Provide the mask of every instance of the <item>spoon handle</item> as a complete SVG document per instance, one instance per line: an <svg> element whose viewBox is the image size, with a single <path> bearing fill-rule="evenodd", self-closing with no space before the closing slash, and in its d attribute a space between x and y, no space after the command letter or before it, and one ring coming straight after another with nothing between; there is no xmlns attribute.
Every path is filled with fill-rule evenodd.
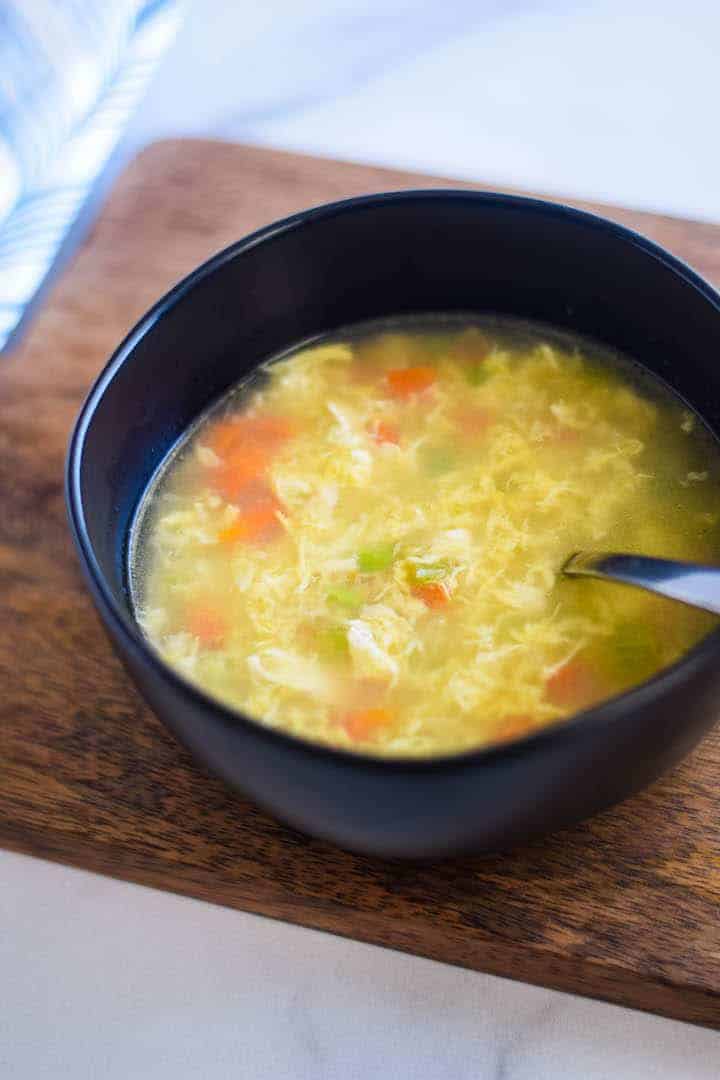
<svg viewBox="0 0 720 1080"><path fill-rule="evenodd" d="M582 576L602 579L631 585L720 615L720 567L632 554L612 553L589 553L579 552L569 558L562 569L564 573L572 577Z"/></svg>

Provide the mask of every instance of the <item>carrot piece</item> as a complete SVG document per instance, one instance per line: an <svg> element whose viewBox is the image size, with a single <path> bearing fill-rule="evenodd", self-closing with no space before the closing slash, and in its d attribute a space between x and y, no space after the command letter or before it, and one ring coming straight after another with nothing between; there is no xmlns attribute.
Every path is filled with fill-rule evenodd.
<svg viewBox="0 0 720 1080"><path fill-rule="evenodd" d="M228 502L237 503L242 501L247 491L266 469L269 463L269 457L266 451L259 446L249 446L244 449L236 449L225 458L220 465L209 474L209 480L212 487Z"/></svg>
<svg viewBox="0 0 720 1080"><path fill-rule="evenodd" d="M289 440L295 433L295 426L291 420L286 417L271 414L259 415L261 416L244 417L242 425L244 436L247 440L256 442L273 448L277 448Z"/></svg>
<svg viewBox="0 0 720 1080"><path fill-rule="evenodd" d="M356 741L371 739L383 728L389 725L393 719L392 713L387 708L375 707L346 713L342 719L342 725L349 736Z"/></svg>
<svg viewBox="0 0 720 1080"><path fill-rule="evenodd" d="M399 368L388 371L386 376L389 389L393 396L404 398L421 393L429 389L436 382L436 372L434 368L429 366L414 366L416 367Z"/></svg>
<svg viewBox="0 0 720 1080"><path fill-rule="evenodd" d="M515 715L508 715L501 720L494 734L498 739L507 740L513 739L521 736L527 732L533 725L533 718L526 714L519 714Z"/></svg>
<svg viewBox="0 0 720 1080"><path fill-rule="evenodd" d="M578 444L582 439L581 433L577 429L564 425L560 425L555 429L550 438L551 443L559 445L571 445Z"/></svg>
<svg viewBox="0 0 720 1080"><path fill-rule="evenodd" d="M210 448L220 457L224 459L240 452L247 453L250 448L264 447L266 451L272 451L277 449L293 435L294 429L292 424L286 417L271 415L249 416L241 414L218 421L210 427L205 440Z"/></svg>
<svg viewBox="0 0 720 1080"><path fill-rule="evenodd" d="M575 657L552 673L546 682L545 695L550 703L559 707L572 708L583 708L603 697L608 691L601 677L594 667L581 657Z"/></svg>
<svg viewBox="0 0 720 1080"><path fill-rule="evenodd" d="M273 455L293 433L293 425L285 417L269 415L253 416L238 415L216 422L210 429L205 440L210 449L221 459L220 464L211 471L209 478L211 484L226 501L238 504L246 498L246 488L259 478L269 465Z"/></svg>
<svg viewBox="0 0 720 1080"><path fill-rule="evenodd" d="M278 517L278 511L283 507L275 497L254 502L243 508L233 522L218 534L218 540L222 543L228 544L240 541L249 542L260 542L272 539L282 531L282 525Z"/></svg>
<svg viewBox="0 0 720 1080"><path fill-rule="evenodd" d="M389 687L386 679L374 677L366 677L355 680L350 686L346 704L348 711L359 711L371 708L380 707L385 699Z"/></svg>
<svg viewBox="0 0 720 1080"><path fill-rule="evenodd" d="M202 434L202 440L220 459L224 458L233 447L238 437L237 420L234 418L217 421L210 425L206 432Z"/></svg>
<svg viewBox="0 0 720 1080"><path fill-rule="evenodd" d="M456 414L457 425L467 437L478 438L484 436L489 427L495 422L495 414L490 410L480 406L461 408Z"/></svg>
<svg viewBox="0 0 720 1080"><path fill-rule="evenodd" d="M436 610L444 608L449 602L450 596L447 588L444 583L437 581L431 581L413 588L412 592L414 596L421 600L430 608Z"/></svg>
<svg viewBox="0 0 720 1080"><path fill-rule="evenodd" d="M226 622L222 615L211 607L204 604L199 604L187 610L185 618L186 630L197 638L202 646L209 649L217 649L223 646L227 630Z"/></svg>
<svg viewBox="0 0 720 1080"><path fill-rule="evenodd" d="M377 419L369 425L370 436L379 444L387 443L385 444L399 445L400 439L398 430L394 425L379 419Z"/></svg>

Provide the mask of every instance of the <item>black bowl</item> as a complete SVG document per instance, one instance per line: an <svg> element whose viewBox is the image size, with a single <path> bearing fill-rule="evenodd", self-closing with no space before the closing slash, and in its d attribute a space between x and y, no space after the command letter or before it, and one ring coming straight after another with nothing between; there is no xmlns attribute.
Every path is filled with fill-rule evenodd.
<svg viewBox="0 0 720 1080"><path fill-rule="evenodd" d="M199 758L263 806L300 829L361 852L395 856L433 856L505 846L583 818L641 788L684 755L713 723L720 680L720 631L709 635L679 662L636 689L525 739L507 745L431 760L387 760L331 749L268 728L215 702L164 664L144 639L133 618L127 583L126 552L134 511L154 471L193 419L258 362L298 342L349 323L401 313L487 311L541 321L595 338L630 355L669 382L718 431L720 421L720 298L704 281L660 248L616 224L566 207L511 196L449 191L373 195L314 209L269 226L221 252L186 278L156 305L124 340L91 391L71 439L66 476L69 517L82 564L99 612L125 665L154 710Z"/></svg>

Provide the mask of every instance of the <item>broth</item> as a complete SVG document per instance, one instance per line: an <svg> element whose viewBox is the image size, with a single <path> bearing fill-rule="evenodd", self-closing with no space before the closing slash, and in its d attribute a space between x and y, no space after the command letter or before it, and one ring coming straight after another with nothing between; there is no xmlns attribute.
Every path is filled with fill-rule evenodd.
<svg viewBox="0 0 720 1080"><path fill-rule="evenodd" d="M660 382L628 360L548 328L506 319L438 316L356 326L268 363L201 418L163 467L142 502L131 542L130 579L138 620L149 640L170 665L215 697L272 727L333 745L386 755L442 755L524 735L643 681L678 658L717 623L714 617L627 587L557 576L566 558L576 550L616 550L711 562L720 554L720 494L717 444L694 414Z"/></svg>

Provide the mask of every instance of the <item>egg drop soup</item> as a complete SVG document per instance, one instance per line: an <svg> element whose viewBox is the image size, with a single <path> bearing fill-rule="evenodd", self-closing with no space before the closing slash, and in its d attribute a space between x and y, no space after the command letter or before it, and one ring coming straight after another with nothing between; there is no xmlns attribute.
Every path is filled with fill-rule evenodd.
<svg viewBox="0 0 720 1080"><path fill-rule="evenodd" d="M435 317L353 327L266 363L201 418L163 465L142 502L131 539L130 578L137 617L148 639L167 663L214 698L270 727L334 746L380 755L444 755L523 736L627 689L669 665L716 625L713 617L627 587L560 576L564 560L576 550L616 550L713 563L720 552L718 447L695 414L642 368L581 339L512 320Z"/></svg>

